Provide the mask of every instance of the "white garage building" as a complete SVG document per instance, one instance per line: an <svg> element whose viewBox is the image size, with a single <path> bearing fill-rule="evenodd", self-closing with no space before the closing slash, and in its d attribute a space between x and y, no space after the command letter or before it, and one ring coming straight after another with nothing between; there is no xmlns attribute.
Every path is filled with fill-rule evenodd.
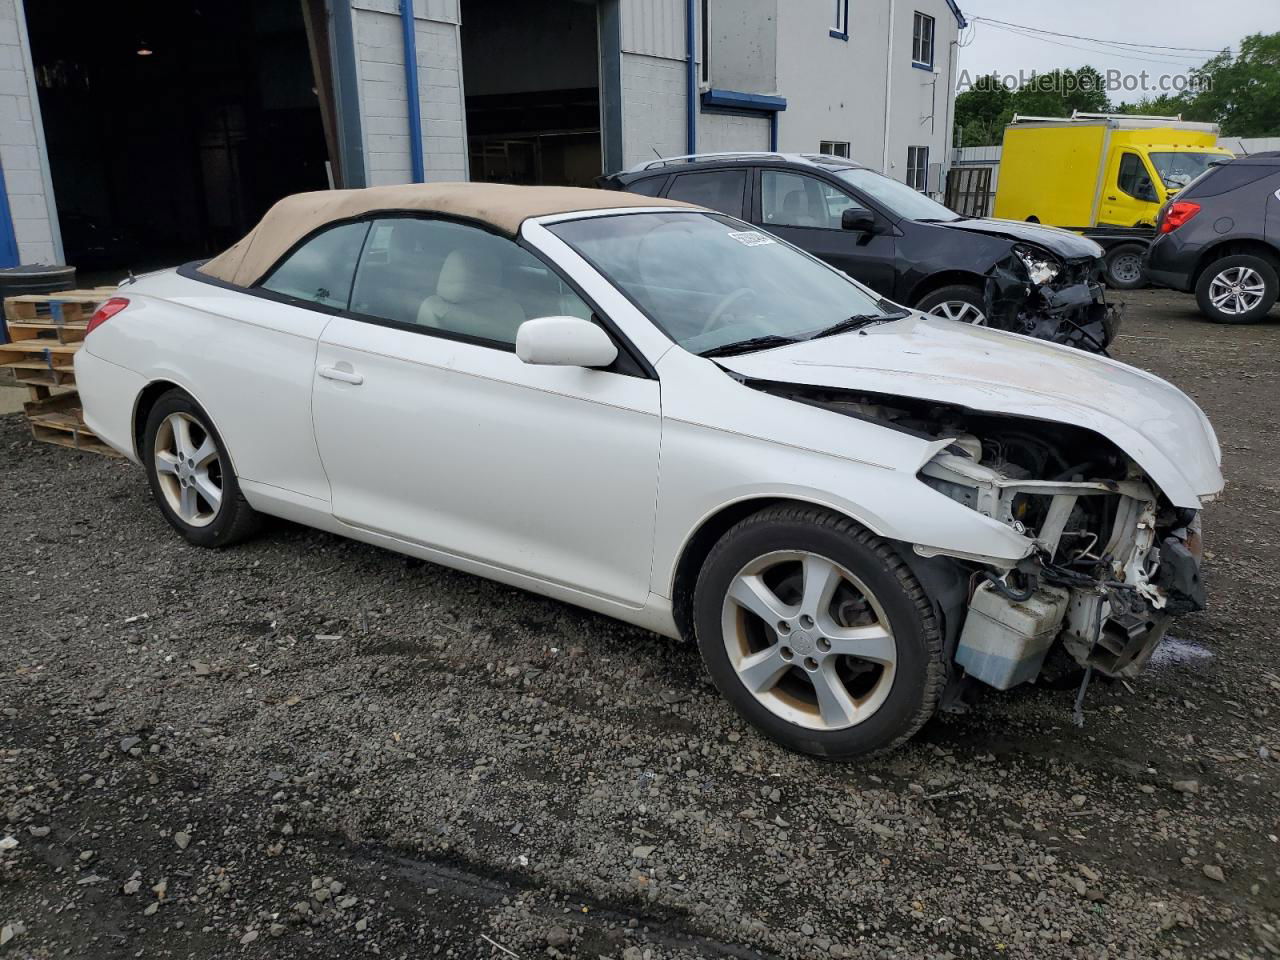
<svg viewBox="0 0 1280 960"><path fill-rule="evenodd" d="M0 265L66 261L86 270L142 269L212 254L243 233L276 198L298 190L468 178L523 183L591 184L597 176L649 159L696 152L750 150L839 153L936 194L950 152L957 38L965 20L954 0L411 0L196 0L138 0L128 6L72 0L0 0Z"/></svg>

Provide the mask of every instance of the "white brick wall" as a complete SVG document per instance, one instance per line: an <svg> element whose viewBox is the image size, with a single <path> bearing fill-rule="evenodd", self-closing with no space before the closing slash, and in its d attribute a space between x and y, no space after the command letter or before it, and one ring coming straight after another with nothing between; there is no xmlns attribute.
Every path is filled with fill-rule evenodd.
<svg viewBox="0 0 1280 960"><path fill-rule="evenodd" d="M39 108L33 81L24 19L17 0L0 0L0 156L21 264L54 263L59 259L60 241L57 236L51 186L43 145L43 133L39 120Z"/></svg>
<svg viewBox="0 0 1280 960"><path fill-rule="evenodd" d="M411 168L407 97L404 70L404 49L398 0L353 0L353 19L360 86L361 118L369 186L411 182ZM431 181L466 180L468 175L461 68L457 0L415 0L415 39L418 57L418 80L426 180Z"/></svg>
<svg viewBox="0 0 1280 960"><path fill-rule="evenodd" d="M703 113L699 116L697 149L701 152L747 151L766 151L770 149L771 122L767 116L742 116L725 114Z"/></svg>
<svg viewBox="0 0 1280 960"><path fill-rule="evenodd" d="M686 154L686 120L687 110L685 61L629 53L622 53L622 97L624 168L645 160L656 159L655 151L664 157Z"/></svg>

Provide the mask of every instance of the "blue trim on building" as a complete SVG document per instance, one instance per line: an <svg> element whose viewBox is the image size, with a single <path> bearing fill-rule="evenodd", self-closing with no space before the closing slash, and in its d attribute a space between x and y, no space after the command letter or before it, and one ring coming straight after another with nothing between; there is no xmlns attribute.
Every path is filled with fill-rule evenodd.
<svg viewBox="0 0 1280 960"><path fill-rule="evenodd" d="M6 184L2 165L0 168L0 268L19 266L20 259L8 197ZM6 338L0 338L0 342L5 342ZM0 321L0 328L3 328L3 321Z"/></svg>
<svg viewBox="0 0 1280 960"><path fill-rule="evenodd" d="M697 65L695 53L696 43L696 21L695 0L686 0L686 83L687 103L686 152L691 155L697 153L697 112L696 108L697 92Z"/></svg>
<svg viewBox="0 0 1280 960"><path fill-rule="evenodd" d="M849 37L848 32L841 32L833 29L829 31L829 37L848 42Z"/></svg>
<svg viewBox="0 0 1280 960"><path fill-rule="evenodd" d="M416 183L425 183L425 167L417 58L413 0L400 0L400 11L404 50L404 65L408 114L408 126L412 181Z"/></svg>
<svg viewBox="0 0 1280 960"><path fill-rule="evenodd" d="M946 0L947 4L954 16L960 29L963 29L968 26L968 22L960 9L956 0Z"/></svg>
<svg viewBox="0 0 1280 960"><path fill-rule="evenodd" d="M934 68L932 63L924 63L913 61L912 63L912 67L918 69L932 72Z"/></svg>
<svg viewBox="0 0 1280 960"><path fill-rule="evenodd" d="M778 152L779 129L778 110L769 114L770 128L770 151L775 153Z"/></svg>
<svg viewBox="0 0 1280 960"><path fill-rule="evenodd" d="M775 113L787 109L787 100L782 97L719 89L711 89L702 94L701 102L703 107Z"/></svg>

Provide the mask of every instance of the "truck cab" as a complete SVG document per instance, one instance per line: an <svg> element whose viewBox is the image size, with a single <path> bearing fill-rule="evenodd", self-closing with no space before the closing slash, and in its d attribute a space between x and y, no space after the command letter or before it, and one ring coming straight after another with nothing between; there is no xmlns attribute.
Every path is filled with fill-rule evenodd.
<svg viewBox="0 0 1280 960"><path fill-rule="evenodd" d="M1215 144L1156 143L1148 136L1137 138L1130 133L1113 137L1098 205L1096 225L1153 227L1162 205L1217 161L1231 159L1233 154Z"/></svg>

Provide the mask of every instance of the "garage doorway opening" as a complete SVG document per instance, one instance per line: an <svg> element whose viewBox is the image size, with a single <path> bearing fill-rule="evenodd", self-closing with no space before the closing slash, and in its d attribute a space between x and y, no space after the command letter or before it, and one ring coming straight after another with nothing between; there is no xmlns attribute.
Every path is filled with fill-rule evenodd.
<svg viewBox="0 0 1280 960"><path fill-rule="evenodd" d="M470 176L473 181L583 186L591 186L602 171L600 100L600 62L596 3L591 0L471 0L463 6L462 45Z"/></svg>
<svg viewBox="0 0 1280 960"><path fill-rule="evenodd" d="M132 0L128 4L84 3L71 0L28 0L26 7L34 68L66 261L79 269L82 285L89 276L116 281L128 269L136 272L213 255L244 235L272 203L290 193L329 186L328 151L305 13L310 8L299 0ZM318 46L327 52L327 39L320 37Z"/></svg>

